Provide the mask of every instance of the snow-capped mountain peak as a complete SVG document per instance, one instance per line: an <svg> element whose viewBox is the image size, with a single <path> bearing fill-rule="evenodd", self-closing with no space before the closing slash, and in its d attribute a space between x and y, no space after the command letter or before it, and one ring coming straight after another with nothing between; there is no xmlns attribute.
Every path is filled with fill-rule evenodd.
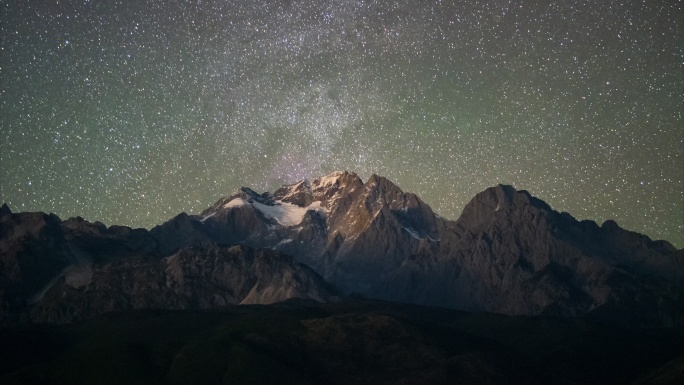
<svg viewBox="0 0 684 385"><path fill-rule="evenodd" d="M405 192L386 178L373 175L365 183L353 172L335 172L323 177L283 186L273 193L258 193L246 186L218 201L200 215L180 214L150 231L82 224L77 221L60 222L58 218L32 215L15 216L6 208L0 209L0 218L10 228L21 230L28 221L37 220L35 242L55 236L59 243L85 236L83 242L64 248L48 244L35 248L46 252L59 251L55 258L67 262L81 250L94 252L92 261L124 260L128 257L152 256L154 262L185 249L192 262L187 277L194 277L195 265L204 265L208 255L217 254L204 271L233 288L230 269L248 266L240 258L223 260L218 256L231 253L224 246L239 245L293 257L295 261L307 265L345 292L355 292L381 299L474 310L482 310L512 314L544 314L560 316L578 316L597 311L620 319L621 311L632 311L641 316L635 322L673 324L683 314L670 311L682 305L681 293L684 274L684 252L663 241L652 241L648 237L621 229L612 221L600 227L592 221L578 221L568 214L555 212L547 204L524 191L501 185L483 191L468 204L459 220L449 221L438 216L415 194ZM294 293L307 280L282 281L278 272L269 263L263 266L266 278L251 291L243 284L241 297L256 303L304 295ZM13 255L25 251L22 239L28 239L19 232L13 236L18 242L0 242L0 254ZM28 300L63 270L63 264L56 264L55 274L43 277L26 290ZM93 268L92 282L97 281L97 269ZM233 297L221 299L226 303L239 300ZM262 269L262 263L254 263L256 269ZM186 276L176 274L180 283ZM202 244L215 246L191 247ZM324 298L316 294L309 298Z"/></svg>

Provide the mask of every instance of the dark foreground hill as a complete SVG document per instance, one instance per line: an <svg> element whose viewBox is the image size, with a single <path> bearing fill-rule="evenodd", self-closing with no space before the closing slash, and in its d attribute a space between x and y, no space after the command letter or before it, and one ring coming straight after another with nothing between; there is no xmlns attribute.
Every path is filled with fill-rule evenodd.
<svg viewBox="0 0 684 385"><path fill-rule="evenodd" d="M290 300L282 304L233 306L221 310L189 311L148 310L107 314L90 321L73 324L24 324L0 329L0 384L369 384L681 384L684 377L684 337L671 331L637 331L599 325L588 321L542 317L507 316L488 313L468 313L444 309L370 301L350 301L326 304Z"/></svg>

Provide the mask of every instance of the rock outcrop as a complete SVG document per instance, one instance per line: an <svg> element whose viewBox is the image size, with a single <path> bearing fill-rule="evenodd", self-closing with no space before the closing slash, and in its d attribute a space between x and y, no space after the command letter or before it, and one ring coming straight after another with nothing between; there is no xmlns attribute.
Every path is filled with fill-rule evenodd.
<svg viewBox="0 0 684 385"><path fill-rule="evenodd" d="M520 315L547 315L573 317L591 314L602 317L610 317L611 321L636 326L682 324L682 286L684 282L684 253L664 241L652 241L647 237L607 225L600 227L591 221L577 221L568 214L555 212L546 203L512 187L499 185L477 195L466 207L461 217L455 223L448 223L440 237L443 244L438 254L411 257L387 279L374 285L372 289L380 297L419 303ZM633 314L621 320L619 316L626 313Z"/></svg>
<svg viewBox="0 0 684 385"><path fill-rule="evenodd" d="M510 186L499 185L486 190L474 197L457 221L449 221L438 216L414 194L406 193L385 178L373 174L365 183L353 172L337 172L324 177L285 186L271 194L234 195L218 202L196 219L210 229L214 238L229 237L231 241L279 250L310 266L344 291L387 300L520 315L584 316L590 313L619 322L620 314L639 308L639 317L626 318L633 326L656 324L682 324L682 288L684 280L684 252L663 241L652 241L648 237L621 229L612 220L599 227L594 221L578 221L569 214L556 212L543 201ZM289 224L278 222L262 205L287 205L304 210L306 214Z"/></svg>
<svg viewBox="0 0 684 385"><path fill-rule="evenodd" d="M63 279L57 280L46 294L45 298L32 307L30 317L33 321L48 322L65 322L91 318L95 315L109 312L136 309L208 309L240 304L269 304L293 298L304 298L324 302L336 294L336 290L307 266L294 262L292 258L270 250L256 250L243 246L228 246L211 243L201 243L182 248L164 259L149 255L140 255L92 266L92 277L89 282L76 286Z"/></svg>
<svg viewBox="0 0 684 385"><path fill-rule="evenodd" d="M336 172L320 178L285 186L272 193L258 193L246 187L220 200L199 215L181 214L150 231L90 223L79 218L62 222L55 216L38 213L12 214L5 205L0 212L0 292L1 320L12 319L11 314L30 314L33 319L54 321L85 318L87 314L126 308L168 308L211 307L239 303L269 303L290 298L325 300L335 293L320 276L345 293L355 293L384 300L517 315L548 315L566 317L594 317L631 327L684 326L684 250L678 250L665 241L654 241L643 235L624 230L611 220L600 226L592 221L578 221L567 213L556 212L543 201L510 186L498 185L475 196L455 222L440 217L415 194L406 193L387 179L373 174L365 183L353 172Z"/></svg>
<svg viewBox="0 0 684 385"><path fill-rule="evenodd" d="M245 246L231 246L213 242L202 226L185 214L179 215L156 232L119 226L106 227L100 223L91 223L77 217L62 222L57 216L40 213L12 213L4 208L0 220L0 323L21 321L66 322L91 318L102 313L132 309L193 309L212 308L243 303L266 304L297 298L326 301L338 292L310 268L294 261L291 257L272 250L258 250Z"/></svg>

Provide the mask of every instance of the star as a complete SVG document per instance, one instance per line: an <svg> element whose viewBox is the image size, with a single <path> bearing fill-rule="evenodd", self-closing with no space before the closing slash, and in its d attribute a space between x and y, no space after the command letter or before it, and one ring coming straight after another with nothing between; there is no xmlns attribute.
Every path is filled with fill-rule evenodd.
<svg viewBox="0 0 684 385"><path fill-rule="evenodd" d="M581 219L615 220L623 227L684 247L684 134L682 130L681 3L628 1L618 7L612 2L551 1L538 6L519 1L313 1L177 1L145 0L138 2L42 1L1 3L0 22L0 198L15 210L53 212L63 217L79 216L107 223L150 228L183 211L195 214L244 185L264 191L335 170L352 170L366 180L373 172L387 177L405 190L417 193L442 217L456 219L474 194L499 183L512 184Z"/></svg>

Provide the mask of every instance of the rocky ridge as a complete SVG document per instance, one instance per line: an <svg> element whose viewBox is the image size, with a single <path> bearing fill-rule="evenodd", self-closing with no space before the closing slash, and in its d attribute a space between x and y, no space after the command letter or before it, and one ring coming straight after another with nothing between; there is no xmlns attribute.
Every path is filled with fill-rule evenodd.
<svg viewBox="0 0 684 385"><path fill-rule="evenodd" d="M64 282L84 282L99 276L99 267L88 269L88 262L115 261L139 260L154 261L156 276L143 278L145 282L159 282L169 297L162 303L134 306L217 306L246 300L260 303L298 297L326 300L335 292L302 264L308 266L345 293L356 293L374 298L442 307L517 315L590 316L632 327L684 325L684 252L663 241L654 241L643 235L624 230L609 220L600 227L592 221L578 221L566 213L559 213L527 192L499 184L475 196L455 222L440 217L415 194L405 192L384 177L373 175L365 182L352 172L336 172L320 178L287 185L271 193L260 194L246 187L220 200L198 215L181 214L149 231L110 227L73 219L61 223L57 217L33 213L12 214L5 208L0 219L0 255L3 259L2 306L18 307L56 277ZM294 258L283 267L272 261L269 275L258 278L274 289L211 300L210 286L183 291L168 266L186 252L197 256L191 259L210 278L231 290L245 294L245 287L213 276L211 272L224 265L204 261L229 254L231 244L262 252L277 252L277 261ZM18 259L29 261L51 261L51 269L30 285L9 268ZM225 270L225 274L257 276L252 269ZM32 235L16 238L21 228L29 228ZM204 293L198 300L192 290ZM279 268L292 273L278 275ZM195 244L210 245L197 250ZM7 248L8 238L14 246ZM31 309L43 308L40 303Z"/></svg>
<svg viewBox="0 0 684 385"><path fill-rule="evenodd" d="M39 213L13 213L4 208L0 220L0 322L34 321L45 322L66 322L91 318L102 313L133 309L205 309L237 304L268 304L292 298L303 298L323 302L338 294L336 290L311 269L276 251L264 249L257 250L243 245L232 246L213 242L208 237L186 238L187 244L168 253L166 244L146 230L116 226L106 227L100 223L90 223L79 217L62 221L56 216ZM180 215L175 223L189 225L175 230L190 231L193 220L184 221Z"/></svg>
<svg viewBox="0 0 684 385"><path fill-rule="evenodd" d="M473 198L456 222L441 218L415 194L406 193L384 177L373 175L364 183L354 172L336 172L321 178L284 186L273 193L256 194L251 190L244 190L221 200L194 219L203 223L213 238L233 237L225 240L281 251L310 266L343 291L387 300L517 315L548 315L570 317L598 314L618 323L624 313L634 310L640 317L627 317L627 322L640 324L682 324L681 300L684 277L684 251L676 249L666 241L653 241L645 236L622 229L612 220L600 226L592 221L578 221L569 214L557 212L541 200L510 186L500 185L487 189ZM292 205L301 211L297 220L288 224L281 221L261 205L272 207Z"/></svg>

